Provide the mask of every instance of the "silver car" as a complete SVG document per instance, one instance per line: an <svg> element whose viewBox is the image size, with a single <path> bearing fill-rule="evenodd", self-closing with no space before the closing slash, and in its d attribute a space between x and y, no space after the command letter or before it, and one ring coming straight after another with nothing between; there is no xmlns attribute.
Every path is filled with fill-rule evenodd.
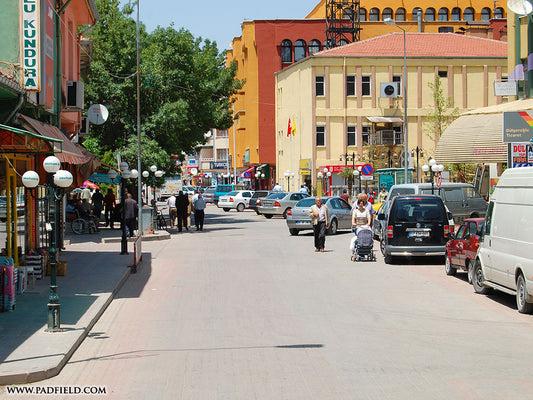
<svg viewBox="0 0 533 400"><path fill-rule="evenodd" d="M286 219L287 212L293 208L302 198L310 197L306 194L297 192L292 193L286 192L276 192L267 196L267 197L258 199L256 204L258 213L264 215L268 219L272 218L275 215L281 215Z"/></svg>
<svg viewBox="0 0 533 400"><path fill-rule="evenodd" d="M322 203L328 207L329 217L329 223L328 234L336 234L338 230L350 230L352 226L351 206L345 201L339 197L322 197ZM288 213L286 222L291 235L298 235L299 231L313 229L311 219L308 214L310 208L315 202L315 197L310 197L302 200L295 205Z"/></svg>

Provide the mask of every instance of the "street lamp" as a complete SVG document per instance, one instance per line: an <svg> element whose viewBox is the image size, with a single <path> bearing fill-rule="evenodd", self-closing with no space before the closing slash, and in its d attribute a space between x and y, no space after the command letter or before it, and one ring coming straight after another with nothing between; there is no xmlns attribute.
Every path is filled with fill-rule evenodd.
<svg viewBox="0 0 533 400"><path fill-rule="evenodd" d="M354 176L358 177L358 194L360 194L362 190L361 180L361 176L360 178L362 168L360 166L355 169L354 167Z"/></svg>
<svg viewBox="0 0 533 400"><path fill-rule="evenodd" d="M161 178L164 174L164 172L158 169L157 165L153 165L149 168L152 173L153 195L153 230L157 230L157 214L156 193L156 178ZM146 171L146 170L142 172L142 176L147 179L150 175L150 172ZM148 202L148 196L147 198L147 204Z"/></svg>
<svg viewBox="0 0 533 400"><path fill-rule="evenodd" d="M440 176L445 167L441 164L437 164L436 160L430 157L429 161L429 165L426 164L422 166L422 170L426 175L429 171L430 173L431 185L432 194L434 194L434 179L435 175Z"/></svg>
<svg viewBox="0 0 533 400"><path fill-rule="evenodd" d="M346 170L347 166L348 161L352 161L352 170L355 169L355 152L353 152L350 156L348 153L342 154L339 157L339 161L345 161L345 168ZM347 183L347 177L345 177L345 186ZM352 177L352 184L353 182L353 175Z"/></svg>
<svg viewBox="0 0 533 400"><path fill-rule="evenodd" d="M119 167L121 171L120 190L121 196L121 228L122 232L121 241L121 255L125 255L128 254L127 249L127 236L125 220L125 179L134 178L135 180L138 176L138 171L134 169L130 171L129 166L127 162L121 162ZM113 181L117 176L117 171L113 169L108 170L108 177Z"/></svg>
<svg viewBox="0 0 533 400"><path fill-rule="evenodd" d="M287 180L287 184L288 192L290 192L290 182L291 172L292 171L288 170L284 173L284 175Z"/></svg>
<svg viewBox="0 0 533 400"><path fill-rule="evenodd" d="M391 25L395 26L403 31L403 42L404 64L402 83L403 83L404 112L404 165L405 183L408 183L408 141L407 106L407 78L406 45L406 31L391 18L385 18L384 21L387 25Z"/></svg>
<svg viewBox="0 0 533 400"><path fill-rule="evenodd" d="M419 159L420 155L422 157L424 156L423 149L418 146L415 149L411 151L411 155L415 156L414 155L415 151L416 153L416 168L417 178L417 182L420 182L420 176Z"/></svg>
<svg viewBox="0 0 533 400"><path fill-rule="evenodd" d="M48 223L46 224L47 230L50 234L50 292L48 303L48 317L47 332L60 332L60 305L59 298L57 294L56 269L58 260L57 249L57 237L56 214L59 209L59 203L63 195L62 189L67 188L73 183L73 175L68 171L60 169L61 165L60 160L54 156L49 156L44 160L43 165L44 170L49 174L53 176L50 180L50 183L43 185L48 189L49 203L49 210ZM39 185L39 175L34 171L25 171L22 177L22 182L25 187L29 189L33 189Z"/></svg>
<svg viewBox="0 0 533 400"><path fill-rule="evenodd" d="M318 181L322 181L322 186L321 191L322 193L324 185L323 178L323 174L320 170L317 174L317 177ZM318 192L317 191L317 196L321 195Z"/></svg>

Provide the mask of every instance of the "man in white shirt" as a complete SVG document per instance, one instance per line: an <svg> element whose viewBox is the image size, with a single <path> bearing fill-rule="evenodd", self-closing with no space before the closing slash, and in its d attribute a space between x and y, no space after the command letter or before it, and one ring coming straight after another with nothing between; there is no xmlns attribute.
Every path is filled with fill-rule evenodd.
<svg viewBox="0 0 533 400"><path fill-rule="evenodd" d="M282 192L283 190L283 188L278 184L280 183L275 183L277 184L273 187L272 191L275 192Z"/></svg>
<svg viewBox="0 0 533 400"><path fill-rule="evenodd" d="M174 194L170 194L172 195L167 199L167 204L169 208L170 227L173 227L175 223L177 217L176 198Z"/></svg>
<svg viewBox="0 0 533 400"><path fill-rule="evenodd" d="M299 190L300 193L303 193L308 195L309 193L307 187L303 184L302 184L300 189Z"/></svg>

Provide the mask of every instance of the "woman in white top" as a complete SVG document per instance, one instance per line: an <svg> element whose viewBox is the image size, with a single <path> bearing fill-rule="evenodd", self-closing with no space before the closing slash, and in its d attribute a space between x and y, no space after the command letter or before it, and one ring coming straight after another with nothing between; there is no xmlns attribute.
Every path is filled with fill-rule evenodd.
<svg viewBox="0 0 533 400"><path fill-rule="evenodd" d="M369 212L367 208L365 208L365 203L363 199L359 199L357 202L358 207L353 209L352 216L352 224L354 231L364 225L370 226L371 221L371 217Z"/></svg>

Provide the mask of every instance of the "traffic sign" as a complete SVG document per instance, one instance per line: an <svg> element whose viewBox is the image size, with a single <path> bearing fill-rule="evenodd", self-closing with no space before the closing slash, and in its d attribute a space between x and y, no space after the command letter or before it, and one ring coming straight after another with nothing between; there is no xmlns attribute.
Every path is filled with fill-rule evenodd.
<svg viewBox="0 0 533 400"><path fill-rule="evenodd" d="M439 189L441 187L442 183L442 176L440 172L436 174L436 185Z"/></svg>
<svg viewBox="0 0 533 400"><path fill-rule="evenodd" d="M361 170L361 173L364 175L372 175L373 171L373 169L372 165L368 164L364 164Z"/></svg>

